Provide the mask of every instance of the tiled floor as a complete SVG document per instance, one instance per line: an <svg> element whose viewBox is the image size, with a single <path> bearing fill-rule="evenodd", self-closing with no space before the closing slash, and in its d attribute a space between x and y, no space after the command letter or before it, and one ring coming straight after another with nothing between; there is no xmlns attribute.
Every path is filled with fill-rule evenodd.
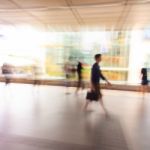
<svg viewBox="0 0 150 150"><path fill-rule="evenodd" d="M17 84L11 84L6 87L4 84L0 84L0 149L5 150L131 150L150 150L150 141L149 143L150 135L150 94L147 94L143 100L142 97L139 93L104 90L103 92L105 105L111 117L106 118L98 102L90 105L87 111L82 110L85 100L86 90L81 92L76 96L74 87L70 89L71 94L65 95L65 87L47 86L43 86L35 87L31 85Z"/></svg>

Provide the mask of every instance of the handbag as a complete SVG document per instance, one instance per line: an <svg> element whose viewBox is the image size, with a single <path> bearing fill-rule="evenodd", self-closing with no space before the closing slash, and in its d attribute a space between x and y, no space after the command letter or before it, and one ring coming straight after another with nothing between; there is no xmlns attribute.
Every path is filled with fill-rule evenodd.
<svg viewBox="0 0 150 150"><path fill-rule="evenodd" d="M99 94L95 91L91 90L93 91L88 91L86 97L87 100L90 100L93 101L91 100L96 101L99 99Z"/></svg>

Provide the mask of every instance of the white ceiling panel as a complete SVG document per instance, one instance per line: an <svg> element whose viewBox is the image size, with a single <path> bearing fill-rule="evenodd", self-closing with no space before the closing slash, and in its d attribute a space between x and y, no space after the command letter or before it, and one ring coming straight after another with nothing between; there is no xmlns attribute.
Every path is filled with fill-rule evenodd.
<svg viewBox="0 0 150 150"><path fill-rule="evenodd" d="M8 0L0 0L0 9L5 9L16 8L16 5L11 2Z"/></svg>
<svg viewBox="0 0 150 150"><path fill-rule="evenodd" d="M52 27L56 28L56 26L60 28L66 26L70 26L70 28L89 27L93 28L99 26L99 27L114 28L129 28L136 27L142 28L150 26L150 14L149 12L150 4L148 0L91 0L0 0L0 24L19 24L19 25L24 23L38 25L42 26L49 25Z"/></svg>
<svg viewBox="0 0 150 150"><path fill-rule="evenodd" d="M66 4L65 0L12 0L23 8L28 8L43 7L47 7L52 6L50 7L54 6L52 7L56 6L54 7L59 6L66 6Z"/></svg>

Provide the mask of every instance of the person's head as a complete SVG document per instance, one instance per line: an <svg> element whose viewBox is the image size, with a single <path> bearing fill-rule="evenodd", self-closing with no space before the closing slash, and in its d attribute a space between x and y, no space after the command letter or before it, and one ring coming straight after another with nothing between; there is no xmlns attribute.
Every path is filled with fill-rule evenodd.
<svg viewBox="0 0 150 150"><path fill-rule="evenodd" d="M95 60L97 63L101 62L102 58L101 60L102 55L100 54L96 54L95 56Z"/></svg>

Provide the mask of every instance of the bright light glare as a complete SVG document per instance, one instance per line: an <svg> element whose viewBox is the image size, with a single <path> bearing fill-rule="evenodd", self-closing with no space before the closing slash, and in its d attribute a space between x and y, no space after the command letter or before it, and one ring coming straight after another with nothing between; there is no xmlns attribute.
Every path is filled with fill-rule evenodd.
<svg viewBox="0 0 150 150"><path fill-rule="evenodd" d="M1 32L4 36L4 38L0 39L0 50L1 58L3 55L3 61L6 60L7 62L12 60L11 58L6 57L6 55L10 55L19 56L37 59L43 59L45 52L44 48L42 46L45 42L46 41L46 37L44 32L40 32L36 30L33 28L27 26L23 27L13 28L5 28L1 29ZM18 64L27 62L31 63L32 62L24 59L23 58L21 62L20 59L16 59L12 59L16 61L11 61L15 63L15 64L19 63Z"/></svg>
<svg viewBox="0 0 150 150"><path fill-rule="evenodd" d="M84 32L82 33L83 39L82 44L85 50L88 51L92 51L93 49L93 43L97 42L98 43L99 43L104 46L108 45L107 44L107 39L108 41L106 34L106 32L104 31L100 31L102 32ZM100 45L99 48L100 50Z"/></svg>

